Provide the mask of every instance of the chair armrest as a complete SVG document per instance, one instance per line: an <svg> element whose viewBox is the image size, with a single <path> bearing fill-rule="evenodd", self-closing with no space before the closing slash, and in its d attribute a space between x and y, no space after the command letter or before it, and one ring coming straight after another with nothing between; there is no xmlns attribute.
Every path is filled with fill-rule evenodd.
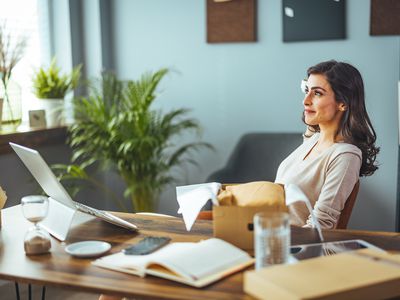
<svg viewBox="0 0 400 300"><path fill-rule="evenodd" d="M199 216L198 214L197 220L213 220L213 214L211 210L206 210L208 211L200 211Z"/></svg>

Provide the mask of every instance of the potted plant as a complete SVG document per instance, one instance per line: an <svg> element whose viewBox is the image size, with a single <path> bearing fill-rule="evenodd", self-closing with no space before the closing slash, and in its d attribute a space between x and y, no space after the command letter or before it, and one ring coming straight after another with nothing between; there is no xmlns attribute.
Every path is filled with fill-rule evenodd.
<svg viewBox="0 0 400 300"><path fill-rule="evenodd" d="M103 73L99 88L93 88L90 96L74 100L75 123L70 127L70 144L73 150L73 161L79 161L82 169L97 163L116 169L126 185L125 196L130 196L132 208L136 211L153 211L158 200L159 192L168 184L174 182L175 178L172 172L177 167L186 162L193 162L188 155L193 150L197 150L204 147L212 148L209 144L198 141L180 145L175 145L178 136L191 130L200 133L200 125L196 120L186 117L188 110L184 109L179 109L164 113L151 107L156 97L156 90L159 83L167 73L168 69L162 69L154 73L144 74L139 80L125 82L119 81L113 73Z"/></svg>
<svg viewBox="0 0 400 300"><path fill-rule="evenodd" d="M27 42L27 36L16 36L9 33L5 22L0 25L0 105L2 108L2 112L0 115L0 128L2 124L9 129L14 130L20 125L22 118L21 89L19 85L12 80L12 76L13 70L16 65L21 59L25 51Z"/></svg>
<svg viewBox="0 0 400 300"><path fill-rule="evenodd" d="M49 127L61 125L62 119L62 113L64 105L64 99L67 93L71 91L77 87L81 74L81 65L75 66L70 74L61 74L60 68L56 64L56 60L53 59L48 69L41 67L34 73L33 82L34 95L40 100L41 107L45 110L46 118L46 125Z"/></svg>

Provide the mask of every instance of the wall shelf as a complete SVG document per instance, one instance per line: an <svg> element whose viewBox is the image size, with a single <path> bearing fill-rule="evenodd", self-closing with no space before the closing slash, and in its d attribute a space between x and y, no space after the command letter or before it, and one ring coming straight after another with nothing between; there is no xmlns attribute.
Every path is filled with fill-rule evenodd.
<svg viewBox="0 0 400 300"><path fill-rule="evenodd" d="M4 133L0 133L0 155L10 153L13 151L9 145L9 142L13 142L25 146L35 148L39 146L44 146L58 144L65 144L67 137L67 126L62 126L60 127L35 129L31 128L26 128L20 129L16 132Z"/></svg>

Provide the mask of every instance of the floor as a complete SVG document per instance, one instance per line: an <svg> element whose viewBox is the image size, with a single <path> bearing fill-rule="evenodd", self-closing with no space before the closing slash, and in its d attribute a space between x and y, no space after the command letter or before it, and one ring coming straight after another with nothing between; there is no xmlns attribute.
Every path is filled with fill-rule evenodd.
<svg viewBox="0 0 400 300"><path fill-rule="evenodd" d="M71 290L64 289L51 287L47 287L45 295L47 300L97 300L100 296L97 294L93 294L78 292ZM1 300L17 300L16 294L15 287L14 283L9 282L0 286L0 295ZM32 288L32 300L41 300L42 287L33 285ZM28 284L19 284L20 294L20 299L23 300L28 299Z"/></svg>

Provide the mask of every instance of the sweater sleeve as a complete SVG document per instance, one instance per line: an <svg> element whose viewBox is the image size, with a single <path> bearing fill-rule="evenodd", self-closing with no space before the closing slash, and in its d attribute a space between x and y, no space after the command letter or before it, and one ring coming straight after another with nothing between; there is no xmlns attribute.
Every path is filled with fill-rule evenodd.
<svg viewBox="0 0 400 300"><path fill-rule="evenodd" d="M326 173L325 181L320 194L314 206L313 211L322 228L327 229L335 228L346 201L353 189L356 183L359 179L359 174L361 166L361 160L360 156L352 152L345 152L339 154L332 160L328 166ZM312 227L311 218L309 215L305 227Z"/></svg>

